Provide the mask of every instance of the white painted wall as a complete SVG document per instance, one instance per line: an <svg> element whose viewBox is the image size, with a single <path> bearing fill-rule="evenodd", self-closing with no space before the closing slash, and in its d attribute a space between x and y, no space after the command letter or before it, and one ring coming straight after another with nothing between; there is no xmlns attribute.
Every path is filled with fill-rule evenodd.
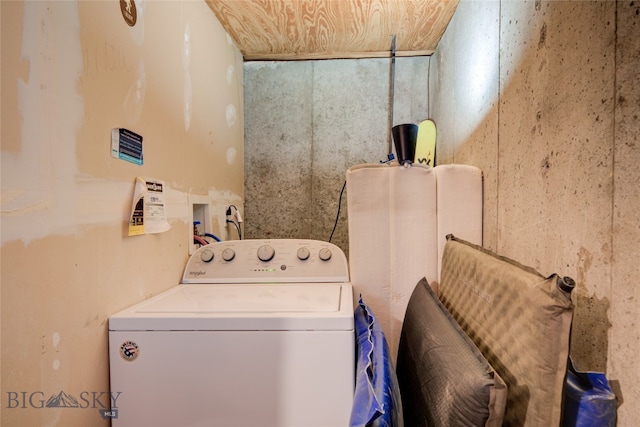
<svg viewBox="0 0 640 427"><path fill-rule="evenodd" d="M243 106L242 56L204 2L153 2L136 0L137 22L133 28L125 23L118 2L58 1L4 1L0 2L2 55L1 118L1 249L2 425L74 426L109 425L98 413L99 402L84 403L81 397L108 391L107 319L110 314L179 283L188 254L188 195L198 195L211 199L213 232L226 239L224 210L230 203L242 208L244 191ZM163 234L126 237L136 175L166 181L167 214L171 229ZM124 127L143 135L144 165L140 166L110 157L111 128ZM42 408L42 401L61 391L78 398L81 408Z"/></svg>

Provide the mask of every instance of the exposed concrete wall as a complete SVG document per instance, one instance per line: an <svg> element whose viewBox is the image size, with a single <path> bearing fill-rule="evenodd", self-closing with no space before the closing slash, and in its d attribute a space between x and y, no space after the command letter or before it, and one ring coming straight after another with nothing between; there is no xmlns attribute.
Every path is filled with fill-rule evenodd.
<svg viewBox="0 0 640 427"><path fill-rule="evenodd" d="M1 425L6 426L109 426L99 413L100 405L108 406L109 379L107 320L112 313L179 283L187 257L190 230L187 205L189 194L209 197L213 207L213 231L226 238L224 207L232 203L243 206L243 110L242 57L204 2L137 2L137 23L132 28L124 22L118 2L38 1L0 1L2 61L1 131L2 163L1 331L2 343ZM172 229L162 234L126 237L136 175L166 181L167 217ZM140 166L110 157L111 128L124 127L143 135L144 165ZM48 398L62 391L76 398L80 408L42 408Z"/></svg>
<svg viewBox="0 0 640 427"><path fill-rule="evenodd" d="M616 38L614 110L614 133L613 146L607 142L608 149L612 150L613 164L612 242L612 267L610 287L610 321L612 325L609 336L609 353L608 368L611 376L620 382L619 390L623 405L620 409L620 421L617 426L636 426L640 417L640 369L638 354L640 350L640 270L638 263L640 236L640 138L640 90L639 79L640 59L640 2L616 2ZM610 134L606 141L612 141Z"/></svg>
<svg viewBox="0 0 640 427"><path fill-rule="evenodd" d="M484 245L547 274L554 272L574 277L578 284L573 296L575 308L571 353L579 369L606 371L621 402L618 426L635 426L640 415L640 367L635 356L640 349L637 300L640 296L640 270L636 267L640 237L638 188L640 152L636 143L639 137L640 91L637 84L640 61L640 6L631 2L575 2L539 1L461 2L430 64L430 113L438 125L437 159L439 163L468 163L482 168L485 176Z"/></svg>
<svg viewBox="0 0 640 427"><path fill-rule="evenodd" d="M388 128L390 59L361 59L293 62L245 62L245 125L246 235L250 238L309 238L326 240L330 237L338 207L338 201L347 168L357 164L376 163L385 159L388 152ZM394 123L415 123L426 118L428 57L396 58ZM332 241L348 253L348 243L345 194L342 201L341 217Z"/></svg>

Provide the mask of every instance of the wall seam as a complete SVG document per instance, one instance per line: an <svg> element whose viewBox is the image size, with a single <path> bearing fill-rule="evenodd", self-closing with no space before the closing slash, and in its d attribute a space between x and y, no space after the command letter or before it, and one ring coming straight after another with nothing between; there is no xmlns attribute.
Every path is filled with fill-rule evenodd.
<svg viewBox="0 0 640 427"><path fill-rule="evenodd" d="M500 204L500 144L501 127L500 123L501 113L502 83L502 71L501 73L502 64L502 0L500 0L498 8L498 82L497 111L496 154L496 184L496 202L495 229L495 251L500 253L500 212L499 208Z"/></svg>
<svg viewBox="0 0 640 427"><path fill-rule="evenodd" d="M609 265L609 282L610 310L612 316L614 312L613 286L614 280L614 257L615 231L616 175L615 171L616 161L617 123L617 108L618 86L617 78L618 76L618 9L620 2L616 1L614 12L614 50L613 61L614 65L613 86L613 118L612 141L612 157L611 170L612 174L611 189L611 223ZM610 327L607 332L607 336L609 344L607 351L607 366L605 366L606 371L609 372L609 366L611 362L612 354L611 348L612 328ZM609 323L614 324L613 319Z"/></svg>
<svg viewBox="0 0 640 427"><path fill-rule="evenodd" d="M309 226L312 220L313 216L311 215L313 206L315 205L314 200L315 195L314 192L314 178L315 140L315 98L316 94L315 71L316 61L310 61L311 83L311 104L310 115L311 113L310 121L311 125L310 140L310 146L309 183L309 205L305 208L307 218L309 218L309 222L305 224L305 227ZM310 236L313 234L310 229L305 230L306 234Z"/></svg>
<svg viewBox="0 0 640 427"><path fill-rule="evenodd" d="M433 54L428 56L427 77L427 119L431 119L430 107L431 103L431 86L430 88L431 82L430 76L431 68L431 59L433 58ZM434 166L435 164L435 157L434 159Z"/></svg>

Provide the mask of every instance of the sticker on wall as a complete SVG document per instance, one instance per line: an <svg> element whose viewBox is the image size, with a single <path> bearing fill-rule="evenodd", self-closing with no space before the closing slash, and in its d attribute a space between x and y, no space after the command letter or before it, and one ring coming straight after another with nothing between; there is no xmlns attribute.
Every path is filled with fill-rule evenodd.
<svg viewBox="0 0 640 427"><path fill-rule="evenodd" d="M123 359L129 361L133 361L138 357L139 353L139 347L135 342L131 341L126 341L120 345L120 354Z"/></svg>
<svg viewBox="0 0 640 427"><path fill-rule="evenodd" d="M143 137L132 131L122 128L113 128L111 136L111 156L120 159L139 165L143 165L143 156L142 147Z"/></svg>
<svg viewBox="0 0 640 427"><path fill-rule="evenodd" d="M165 194L164 189L165 185L163 181L150 180L137 176L134 190L134 194L130 217L128 235L130 236L146 234L153 234L168 231L171 227L167 221L166 212Z"/></svg>
<svg viewBox="0 0 640 427"><path fill-rule="evenodd" d="M134 0L120 0L120 7L122 15L126 23L131 27L135 26L137 19L137 12L135 2Z"/></svg>

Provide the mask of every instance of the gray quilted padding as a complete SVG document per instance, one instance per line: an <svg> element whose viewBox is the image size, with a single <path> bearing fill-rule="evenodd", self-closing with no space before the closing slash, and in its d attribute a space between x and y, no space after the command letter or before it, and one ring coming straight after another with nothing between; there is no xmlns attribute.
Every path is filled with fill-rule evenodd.
<svg viewBox="0 0 640 427"><path fill-rule="evenodd" d="M498 256L487 250L449 235L443 254L440 293L441 301L507 384L508 391L504 422L506 426L535 426L542 427L559 426L561 419L563 387L567 366L573 306L569 294L559 288L559 276L544 277L534 270L507 258Z"/></svg>
<svg viewBox="0 0 640 427"><path fill-rule="evenodd" d="M497 427L502 424L507 387L469 338L443 306L431 289L426 279L422 279L415 288L409 301L402 329L397 360L397 375L402 397L405 426L417 427L488 426Z"/></svg>

